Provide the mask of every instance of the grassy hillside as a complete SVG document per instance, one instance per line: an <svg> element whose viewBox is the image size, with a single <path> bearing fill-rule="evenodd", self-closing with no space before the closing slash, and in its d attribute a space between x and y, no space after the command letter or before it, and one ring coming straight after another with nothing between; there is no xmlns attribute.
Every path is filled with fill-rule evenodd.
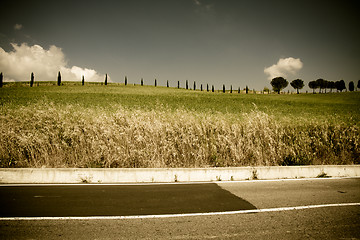
<svg viewBox="0 0 360 240"><path fill-rule="evenodd" d="M6 84L0 91L1 108L0 113L1 130L0 137L0 167L197 167L267 165L332 164L359 163L360 149L359 149L360 92L349 93L282 95L245 94L214 92L216 93L162 87L110 84L106 86L99 84L87 84L83 87L77 83L66 83L59 87L49 81L32 88L22 83Z"/></svg>

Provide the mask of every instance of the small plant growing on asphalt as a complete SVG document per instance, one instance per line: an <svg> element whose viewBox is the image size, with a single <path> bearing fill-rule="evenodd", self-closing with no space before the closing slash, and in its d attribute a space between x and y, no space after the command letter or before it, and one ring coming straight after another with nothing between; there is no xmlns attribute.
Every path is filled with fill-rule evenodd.
<svg viewBox="0 0 360 240"><path fill-rule="evenodd" d="M34 73L31 73L30 87L32 87L34 83Z"/></svg>
<svg viewBox="0 0 360 240"><path fill-rule="evenodd" d="M258 174L256 169L252 171L252 178L253 180L257 180L258 178Z"/></svg>
<svg viewBox="0 0 360 240"><path fill-rule="evenodd" d="M317 175L317 178L328 178L331 176L329 176L323 171L321 171L321 173Z"/></svg>

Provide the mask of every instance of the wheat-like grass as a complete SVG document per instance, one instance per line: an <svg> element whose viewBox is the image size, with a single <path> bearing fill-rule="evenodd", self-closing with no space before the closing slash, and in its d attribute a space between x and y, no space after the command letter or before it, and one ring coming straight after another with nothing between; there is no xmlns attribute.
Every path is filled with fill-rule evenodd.
<svg viewBox="0 0 360 240"><path fill-rule="evenodd" d="M135 109L127 109L119 105L115 111L106 111L100 108L81 108L73 104L65 107L44 102L36 107L32 105L15 108L2 107L0 117L0 167L7 167L155 167L210 167L231 166L325 164L350 164L359 163L360 150L359 145L359 128L355 125L351 126L342 124L306 122L293 124L285 121L279 121L265 113L257 110L240 114L206 113L181 109L173 110L160 106L153 110Z"/></svg>

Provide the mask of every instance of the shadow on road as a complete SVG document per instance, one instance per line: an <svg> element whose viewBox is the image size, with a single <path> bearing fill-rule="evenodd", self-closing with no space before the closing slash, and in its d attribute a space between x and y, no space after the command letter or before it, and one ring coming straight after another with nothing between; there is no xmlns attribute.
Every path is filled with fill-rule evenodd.
<svg viewBox="0 0 360 240"><path fill-rule="evenodd" d="M256 209L252 204L244 200L221 188L216 183L206 183L204 184L181 184L115 185L74 185L40 186L14 186L0 187L0 217L56 217L79 216L121 216L144 215L171 214L216 212Z"/></svg>

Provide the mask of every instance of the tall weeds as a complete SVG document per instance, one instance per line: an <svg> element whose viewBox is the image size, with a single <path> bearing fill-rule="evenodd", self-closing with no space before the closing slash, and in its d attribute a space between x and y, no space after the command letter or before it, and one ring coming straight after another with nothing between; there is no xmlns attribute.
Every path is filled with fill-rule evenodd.
<svg viewBox="0 0 360 240"><path fill-rule="evenodd" d="M128 168L151 167L213 167L232 166L326 164L360 164L359 129L356 125L351 126L342 124L306 122L299 124L276 120L265 113L257 110L244 114L203 113L186 110L171 110L165 107L159 107L155 110L131 110L118 106L116 111L106 111L100 108L92 109L69 104L66 108L44 102L36 107L32 105L14 109L2 106L0 117L0 167L124 167Z"/></svg>

